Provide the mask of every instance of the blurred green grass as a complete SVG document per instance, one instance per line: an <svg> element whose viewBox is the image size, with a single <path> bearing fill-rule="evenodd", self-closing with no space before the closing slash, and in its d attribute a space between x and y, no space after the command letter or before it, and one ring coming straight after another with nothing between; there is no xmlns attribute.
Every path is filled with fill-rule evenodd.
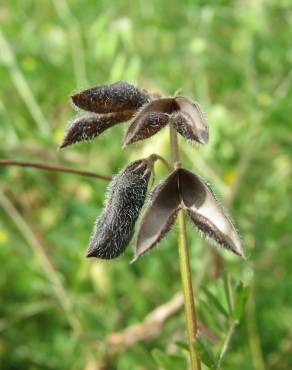
<svg viewBox="0 0 292 370"><path fill-rule="evenodd" d="M292 369L291 222L291 152L292 132L291 117L292 1L168 1L154 0L150 2L57 0L53 1L13 0L0 5L0 157L5 158L65 164L106 174L113 174L126 163L154 151L169 157L168 134L163 131L148 141L122 151L121 142L125 125L119 125L93 142L80 144L63 152L56 151L67 121L75 115L67 99L73 91L95 85L120 80L134 82L145 88L171 94L181 88L182 93L198 100L204 108L210 124L211 143L207 148L193 147L181 141L185 167L197 172L211 183L224 204L229 207L241 233L248 260L243 262L223 251L226 269L231 272L235 283L240 280L252 286L250 298L243 319L237 328L224 362L224 369L260 370L267 369ZM28 169L0 168L0 293L0 369L95 369L103 355L106 335L141 321L152 310L169 299L180 289L175 231L150 254L133 265L129 265L132 253L132 246L120 260L105 263L85 260L84 255L93 223L102 206L106 182L70 175L49 173ZM141 343L131 347L112 360L112 369L157 369L150 352L158 347L165 352L174 352L173 343L184 336L184 316L182 310L168 321L160 336L149 343ZM204 272L202 285L211 289L225 304L222 279L214 280L211 251L189 224L191 259L194 281ZM228 329L228 322L215 311L200 289L198 294L200 319L222 342ZM162 169L158 167L158 176L163 175Z"/></svg>

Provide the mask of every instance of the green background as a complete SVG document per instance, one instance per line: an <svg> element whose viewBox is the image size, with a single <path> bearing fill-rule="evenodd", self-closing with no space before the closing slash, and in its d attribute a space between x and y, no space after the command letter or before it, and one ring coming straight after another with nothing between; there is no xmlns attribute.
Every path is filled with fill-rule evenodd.
<svg viewBox="0 0 292 370"><path fill-rule="evenodd" d="M217 338L217 345L206 344L217 357L231 324L222 276L231 276L234 292L240 283L249 287L249 297L223 362L223 370L292 369L292 339L291 158L292 2L287 0L227 1L121 1L57 0L53 1L11 0L0 4L0 157L60 164L110 175L116 172L130 161L154 152L170 157L167 128L147 141L122 150L121 145L126 124L119 125L101 135L97 140L57 151L67 122L76 114L69 101L72 92L95 85L122 80L135 83L144 88L170 95L181 89L181 93L201 102L210 126L210 144L206 147L193 146L180 139L184 166L200 175L212 184L223 204L228 207L240 232L248 259L244 261L222 250L224 266L217 266L210 246L200 236L192 225L188 224L192 269L199 319ZM133 265L129 265L133 252L133 244L117 261L103 262L84 258L94 220L101 210L107 182L73 175L12 167L0 167L0 369L101 369L107 347L107 336L143 321L147 314L173 297L180 289L175 228L159 246ZM185 338L183 308L168 320L155 338L131 346L107 361L103 369L181 369L186 353L176 342ZM166 174L162 166L157 166L157 179L163 178Z"/></svg>

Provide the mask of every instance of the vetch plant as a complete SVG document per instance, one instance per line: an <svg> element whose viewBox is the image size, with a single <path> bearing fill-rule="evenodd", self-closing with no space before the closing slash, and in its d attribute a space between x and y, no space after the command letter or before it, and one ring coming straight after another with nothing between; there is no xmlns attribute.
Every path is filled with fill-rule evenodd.
<svg viewBox="0 0 292 370"><path fill-rule="evenodd" d="M147 158L137 160L129 164L115 176L109 186L104 209L96 222L90 241L87 256L105 259L112 259L121 255L129 244L134 235L135 225L144 204L148 190L149 180L154 171L155 160L162 160L170 172L169 176L156 186L151 193L150 201L138 228L134 261L154 247L164 238L178 218L179 228L179 258L185 306L191 369L201 369L200 360L196 344L197 330L197 323L190 268L185 216L189 217L200 232L210 240L244 258L244 255L239 236L232 222L217 200L208 184L197 175L183 168L180 162L177 133L192 143L207 144L209 137L208 124L198 103L184 96L164 97L145 91L125 82L118 82L113 84L98 86L75 94L71 97L74 105L88 112L80 115L69 124L60 148L97 137L104 131L119 123L131 120L124 138L124 146L149 138L167 125L169 126L172 161L171 165L158 154L153 154Z"/></svg>

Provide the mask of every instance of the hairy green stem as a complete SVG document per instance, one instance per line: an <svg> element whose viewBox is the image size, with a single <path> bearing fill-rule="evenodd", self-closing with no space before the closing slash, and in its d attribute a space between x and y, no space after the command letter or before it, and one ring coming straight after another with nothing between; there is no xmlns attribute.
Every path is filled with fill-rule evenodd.
<svg viewBox="0 0 292 370"><path fill-rule="evenodd" d="M178 247L179 251L179 262L182 284L184 298L184 302L189 348L191 368L193 370L201 370L200 361L198 355L193 344L196 339L198 329L197 328L197 323L192 283L189 256L189 251L186 228L185 217L185 212L183 209L179 211L178 219L179 229L179 243ZM177 134L173 127L170 124L170 140L172 161L175 166L179 162L179 147L177 138Z"/></svg>

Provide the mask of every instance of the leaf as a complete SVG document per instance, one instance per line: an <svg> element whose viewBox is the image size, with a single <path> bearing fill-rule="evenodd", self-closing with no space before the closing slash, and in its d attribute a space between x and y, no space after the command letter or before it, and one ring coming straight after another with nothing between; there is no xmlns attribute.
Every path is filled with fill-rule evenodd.
<svg viewBox="0 0 292 370"><path fill-rule="evenodd" d="M240 256L244 257L240 239L232 223L216 199L212 191L207 184L202 181L198 176L184 169L180 169L180 190L183 203L189 214L192 220L195 224L202 232L220 245Z"/></svg>
<svg viewBox="0 0 292 370"><path fill-rule="evenodd" d="M197 352L202 363L203 362L208 368L212 369L215 369L216 367L216 361L211 349L210 349L208 345L203 339L199 334L193 344L195 349Z"/></svg>
<svg viewBox="0 0 292 370"><path fill-rule="evenodd" d="M185 369L187 365L184 357L176 355L172 355L165 353L159 349L155 349L152 351L152 355L158 366L165 370L170 370Z"/></svg>
<svg viewBox="0 0 292 370"><path fill-rule="evenodd" d="M155 188L150 204L143 217L138 234L134 261L155 246L167 233L171 228L175 220L178 211L180 207L180 201L178 193L178 170L175 170L160 184Z"/></svg>
<svg viewBox="0 0 292 370"><path fill-rule="evenodd" d="M117 112L125 110L136 110L151 100L151 99L148 93L139 89L133 85L125 82L118 82L111 84L98 86L82 91L71 96L73 103L80 108L89 111L97 113L108 113Z"/></svg>
<svg viewBox="0 0 292 370"><path fill-rule="evenodd" d="M174 343L176 343L176 345L182 349L183 349L189 352L189 347L188 343L185 343L187 342L180 340L178 340Z"/></svg>
<svg viewBox="0 0 292 370"><path fill-rule="evenodd" d="M138 141L146 139L152 136L165 126L169 120L169 113L178 108L173 98L161 98L151 102L141 109L134 118L127 131L125 136L124 143L126 145L128 145Z"/></svg>
<svg viewBox="0 0 292 370"><path fill-rule="evenodd" d="M95 138L99 135L104 131L119 123L129 120L135 112L134 110L128 110L116 113L102 114L90 113L78 117L72 122L70 124L67 129L62 142L59 148L60 150L70 145L74 144L78 142L90 140Z"/></svg>
<svg viewBox="0 0 292 370"><path fill-rule="evenodd" d="M179 112L172 114L171 119L176 130L184 137L189 140L198 142L202 144L207 144L209 139L209 135L208 124L204 117L200 107L198 103L192 101L188 98L183 96L178 96L174 98L179 108Z"/></svg>
<svg viewBox="0 0 292 370"><path fill-rule="evenodd" d="M223 330L225 330L225 324L224 320L218 319L218 309L212 304L210 304L210 301L207 296L203 299L203 297L200 302L200 306L201 306L200 310L200 314L202 318L202 319L206 324L207 325L214 330L214 332L219 333Z"/></svg>
<svg viewBox="0 0 292 370"><path fill-rule="evenodd" d="M243 283L239 283L241 284L238 286L236 295L234 312L233 316L235 321L239 321L241 319L244 308L248 297L249 291L249 287L243 285Z"/></svg>
<svg viewBox="0 0 292 370"><path fill-rule="evenodd" d="M233 290L232 285L231 278L229 273L225 271L223 274L223 281L225 294L228 306L228 308L230 316L234 315L233 314L234 301L233 294Z"/></svg>
<svg viewBox="0 0 292 370"><path fill-rule="evenodd" d="M228 314L227 312L218 299L214 294L210 292L210 290L205 287L204 286L203 290L206 295L211 303L216 307L218 311L222 313L224 316L228 318Z"/></svg>

